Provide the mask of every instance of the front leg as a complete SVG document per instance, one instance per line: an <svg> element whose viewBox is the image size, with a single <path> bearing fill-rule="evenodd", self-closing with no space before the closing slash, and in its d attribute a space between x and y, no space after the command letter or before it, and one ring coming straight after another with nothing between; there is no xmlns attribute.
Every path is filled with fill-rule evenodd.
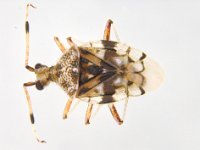
<svg viewBox="0 0 200 150"><path fill-rule="evenodd" d="M64 53L68 50L64 47L64 46L60 41L58 37L55 36L54 39L55 42L63 54Z"/></svg>
<svg viewBox="0 0 200 150"><path fill-rule="evenodd" d="M63 114L63 119L66 119L68 115L71 105L73 101L72 97L71 99L70 97L66 104Z"/></svg>

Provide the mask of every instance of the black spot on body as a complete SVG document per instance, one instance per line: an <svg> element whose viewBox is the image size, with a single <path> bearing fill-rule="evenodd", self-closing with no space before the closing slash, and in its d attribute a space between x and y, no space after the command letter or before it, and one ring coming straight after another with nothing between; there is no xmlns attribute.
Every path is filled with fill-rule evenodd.
<svg viewBox="0 0 200 150"><path fill-rule="evenodd" d="M25 26L26 33L29 33L29 23L30 22L26 21Z"/></svg>
<svg viewBox="0 0 200 150"><path fill-rule="evenodd" d="M101 67L94 65L90 65L90 67L89 65L87 69L88 73L89 73L93 75L97 75L101 73L103 71L102 67Z"/></svg>

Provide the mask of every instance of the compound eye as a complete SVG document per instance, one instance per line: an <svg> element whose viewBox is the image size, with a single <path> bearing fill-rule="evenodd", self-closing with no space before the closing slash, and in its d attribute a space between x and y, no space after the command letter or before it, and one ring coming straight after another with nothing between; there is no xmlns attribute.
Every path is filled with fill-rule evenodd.
<svg viewBox="0 0 200 150"><path fill-rule="evenodd" d="M44 88L44 87L41 83L40 81L37 81L35 85L36 85L36 89L39 90L43 90Z"/></svg>
<svg viewBox="0 0 200 150"><path fill-rule="evenodd" d="M43 67L43 65L39 63L38 62L35 66L35 69L39 69L39 68Z"/></svg>

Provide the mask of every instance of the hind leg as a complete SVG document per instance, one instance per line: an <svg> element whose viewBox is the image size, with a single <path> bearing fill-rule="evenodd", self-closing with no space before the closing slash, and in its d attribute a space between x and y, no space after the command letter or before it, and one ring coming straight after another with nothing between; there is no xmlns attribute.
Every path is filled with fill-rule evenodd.
<svg viewBox="0 0 200 150"><path fill-rule="evenodd" d="M93 104L89 103L88 104L88 105L85 118L85 124L90 124L90 119L93 107Z"/></svg>
<svg viewBox="0 0 200 150"><path fill-rule="evenodd" d="M123 122L123 121L120 117L114 104L108 104L110 111L113 117L120 126Z"/></svg>

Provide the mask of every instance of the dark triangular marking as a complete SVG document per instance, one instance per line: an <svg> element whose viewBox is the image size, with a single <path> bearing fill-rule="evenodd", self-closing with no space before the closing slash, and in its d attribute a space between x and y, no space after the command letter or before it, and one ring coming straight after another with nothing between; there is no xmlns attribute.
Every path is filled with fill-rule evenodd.
<svg viewBox="0 0 200 150"><path fill-rule="evenodd" d="M93 54L86 48L79 47L81 48L79 48L81 56L80 61L80 70L79 85L81 85L87 82L91 79L100 74L104 71L112 71L116 69L112 66L108 64L103 60L102 60Z"/></svg>
<svg viewBox="0 0 200 150"><path fill-rule="evenodd" d="M115 74L117 73L115 72L105 72L107 73L102 73L92 78L83 84L81 85L79 85L79 89L77 93L77 96L82 97L84 97L89 90L90 92L90 90L106 80Z"/></svg>

